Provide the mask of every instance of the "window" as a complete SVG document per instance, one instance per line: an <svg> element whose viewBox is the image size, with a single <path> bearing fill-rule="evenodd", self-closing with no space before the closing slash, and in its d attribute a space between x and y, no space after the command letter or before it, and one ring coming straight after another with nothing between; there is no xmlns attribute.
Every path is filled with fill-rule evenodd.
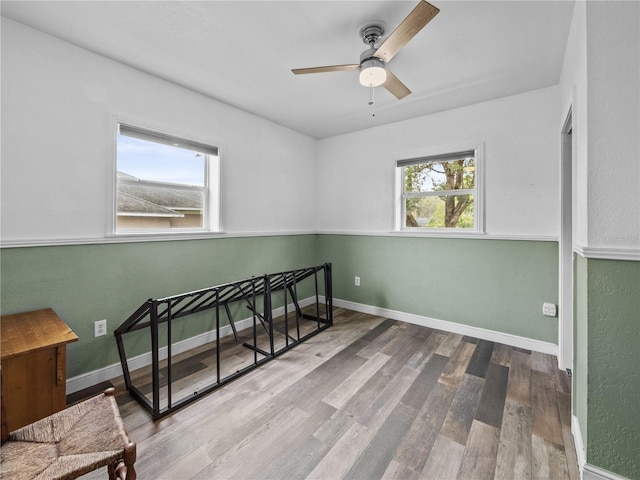
<svg viewBox="0 0 640 480"><path fill-rule="evenodd" d="M119 124L117 137L116 208L115 229L117 233L153 233L217 230L217 201L218 151L217 147L124 124Z"/></svg>
<svg viewBox="0 0 640 480"><path fill-rule="evenodd" d="M481 232L481 212L478 185L479 171L478 148L454 153L418 158L398 160L397 166L401 195L398 228L416 231L429 231L448 230Z"/></svg>

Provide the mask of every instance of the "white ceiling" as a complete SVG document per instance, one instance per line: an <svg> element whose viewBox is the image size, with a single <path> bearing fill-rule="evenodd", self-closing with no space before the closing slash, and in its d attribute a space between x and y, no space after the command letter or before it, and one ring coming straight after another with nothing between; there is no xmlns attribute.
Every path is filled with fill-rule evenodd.
<svg viewBox="0 0 640 480"><path fill-rule="evenodd" d="M414 92L400 101L382 88L376 88L376 116L372 118L368 89L358 84L357 71L294 76L290 68L356 63L365 47L358 35L359 26L381 20L388 34L408 15L418 1L17 1L2 1L2 15L72 43L317 138L322 138L558 84L573 9L574 1L475 1L431 0L442 11L393 58L388 67Z"/></svg>

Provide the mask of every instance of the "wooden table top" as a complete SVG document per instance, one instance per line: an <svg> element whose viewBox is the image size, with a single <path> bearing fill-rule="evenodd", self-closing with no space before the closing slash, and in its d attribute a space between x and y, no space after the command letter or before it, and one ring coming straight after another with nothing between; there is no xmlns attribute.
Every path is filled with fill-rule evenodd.
<svg viewBox="0 0 640 480"><path fill-rule="evenodd" d="M51 308L40 310L9 315L0 317L1 355L2 360L20 355L24 353L77 341L78 337Z"/></svg>

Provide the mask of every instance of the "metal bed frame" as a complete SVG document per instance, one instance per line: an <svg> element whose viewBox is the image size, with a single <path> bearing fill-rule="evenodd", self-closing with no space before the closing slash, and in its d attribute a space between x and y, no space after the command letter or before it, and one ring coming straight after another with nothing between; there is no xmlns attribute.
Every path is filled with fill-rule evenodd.
<svg viewBox="0 0 640 480"><path fill-rule="evenodd" d="M318 266L264 275L167 297L147 300L125 321L114 331L126 386L131 395L156 419L160 418L222 386L278 356L329 327L333 324L331 263ZM216 372L212 382L187 397L173 401L172 396L172 321L206 310L213 310L215 319L215 352ZM239 338L229 304L244 303L251 313L252 323L252 342L243 342L243 346L253 351L253 359L251 363L231 374L221 377L220 332L222 311L223 309L237 343ZM123 340L125 334L148 328L151 338L151 400L133 383ZM303 312L298 299L299 285L305 281L313 283L315 292L311 297L311 314ZM284 328L275 329L273 319L272 294L283 291ZM258 332L263 328L269 340L268 350L258 347ZM303 320L316 322L316 328L301 336L300 325ZM161 405L161 369L165 371L166 395L166 405ZM285 345L275 349L274 332L284 334ZM166 324L166 347L160 347L160 324ZM166 365L161 367L161 348L166 348Z"/></svg>

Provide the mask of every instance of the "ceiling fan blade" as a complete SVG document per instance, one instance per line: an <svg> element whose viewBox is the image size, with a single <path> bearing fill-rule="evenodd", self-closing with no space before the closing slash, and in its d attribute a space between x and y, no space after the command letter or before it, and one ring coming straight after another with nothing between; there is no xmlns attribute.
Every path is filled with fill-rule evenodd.
<svg viewBox="0 0 640 480"><path fill-rule="evenodd" d="M412 11L380 46L374 56L388 63L398 52L404 46L430 21L439 13L439 9L424 0L420 0L419 4Z"/></svg>
<svg viewBox="0 0 640 480"><path fill-rule="evenodd" d="M301 74L322 73L326 72L349 71L356 71L360 68L358 64L348 64L346 65L338 65L318 67L292 69L292 72L297 75Z"/></svg>
<svg viewBox="0 0 640 480"><path fill-rule="evenodd" d="M410 94L411 92L390 70L385 68L387 76L386 80L383 84L384 87L398 99L401 99Z"/></svg>

